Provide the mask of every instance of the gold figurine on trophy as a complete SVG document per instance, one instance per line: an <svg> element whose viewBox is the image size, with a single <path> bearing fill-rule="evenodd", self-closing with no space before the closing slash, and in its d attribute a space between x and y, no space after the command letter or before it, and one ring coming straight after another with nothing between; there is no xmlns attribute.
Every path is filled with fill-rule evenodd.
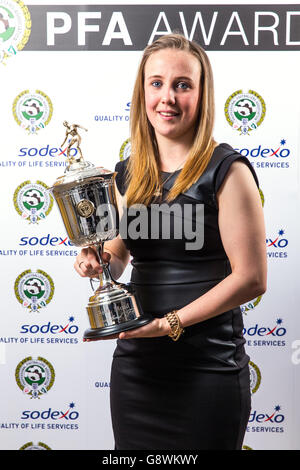
<svg viewBox="0 0 300 470"><path fill-rule="evenodd" d="M81 160L82 162L83 158L82 152L80 147L81 141L81 137L79 133L78 132L78 128L82 129L86 131L88 130L82 126L78 124L74 124L70 125L66 120L62 124L67 128L66 133L65 139L61 146L62 147L66 142L69 136L71 136L67 148L67 156L69 163L74 163L74 161L79 159L74 159L74 157L70 157L70 151L73 146L76 145L78 153L79 153L80 157L80 162Z"/></svg>

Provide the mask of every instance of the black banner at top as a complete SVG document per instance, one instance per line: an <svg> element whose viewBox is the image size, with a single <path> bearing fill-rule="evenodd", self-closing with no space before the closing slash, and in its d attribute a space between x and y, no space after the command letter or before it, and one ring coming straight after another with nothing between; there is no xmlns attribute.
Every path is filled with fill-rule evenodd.
<svg viewBox="0 0 300 470"><path fill-rule="evenodd" d="M100 5L28 5L32 22L30 38L24 50L70 51L79 50L108 50L112 51L127 50L142 50L160 36L174 31L183 33L187 38L196 41L207 50L224 50L228 51L241 50L257 51L300 50L300 5L197 5Z"/></svg>

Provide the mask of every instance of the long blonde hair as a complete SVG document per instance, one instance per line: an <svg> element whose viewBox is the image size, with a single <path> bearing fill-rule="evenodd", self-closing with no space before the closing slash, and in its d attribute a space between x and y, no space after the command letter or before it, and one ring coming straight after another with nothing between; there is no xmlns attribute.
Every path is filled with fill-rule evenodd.
<svg viewBox="0 0 300 470"><path fill-rule="evenodd" d="M168 195L167 201L175 199L179 194L187 190L203 173L210 159L216 144L212 136L214 121L214 93L212 69L208 58L204 50L196 43L188 40L180 34L169 34L161 37L146 48L142 57L138 71L132 97L130 121L131 140L131 154L127 167L127 175L126 182L127 186L126 197L128 206L138 203L148 205L153 198L153 193L160 185L158 161L158 150L154 130L147 117L145 106L144 81L144 73L145 65L150 55L160 50L169 48L183 50L192 54L199 60L201 69L200 88L201 93L198 117L196 123L194 141L185 164Z"/></svg>

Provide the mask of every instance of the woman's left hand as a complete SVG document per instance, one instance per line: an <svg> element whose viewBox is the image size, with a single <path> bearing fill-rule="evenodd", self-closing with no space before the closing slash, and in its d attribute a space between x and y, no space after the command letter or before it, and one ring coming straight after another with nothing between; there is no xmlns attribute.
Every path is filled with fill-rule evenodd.
<svg viewBox="0 0 300 470"><path fill-rule="evenodd" d="M112 339L119 339L124 340L122 339L143 338L158 337L165 336L169 334L171 330L168 321L164 318L156 318L149 323L141 327L126 331L113 335L99 338L95 339L84 339L86 342L99 340Z"/></svg>
<svg viewBox="0 0 300 470"><path fill-rule="evenodd" d="M164 318L156 318L151 322L141 327L131 330L125 331L119 334L119 339L143 338L158 337L165 336L169 334L171 330L167 319L163 317Z"/></svg>

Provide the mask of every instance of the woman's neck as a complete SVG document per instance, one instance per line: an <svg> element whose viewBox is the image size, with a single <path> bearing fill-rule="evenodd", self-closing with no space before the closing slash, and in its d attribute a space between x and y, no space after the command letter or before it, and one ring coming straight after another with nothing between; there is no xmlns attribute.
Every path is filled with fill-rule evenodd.
<svg viewBox="0 0 300 470"><path fill-rule="evenodd" d="M187 143L170 141L165 139L158 139L159 161L161 171L172 172L178 169L183 167L186 160L188 156L190 149L190 145L187 145Z"/></svg>

